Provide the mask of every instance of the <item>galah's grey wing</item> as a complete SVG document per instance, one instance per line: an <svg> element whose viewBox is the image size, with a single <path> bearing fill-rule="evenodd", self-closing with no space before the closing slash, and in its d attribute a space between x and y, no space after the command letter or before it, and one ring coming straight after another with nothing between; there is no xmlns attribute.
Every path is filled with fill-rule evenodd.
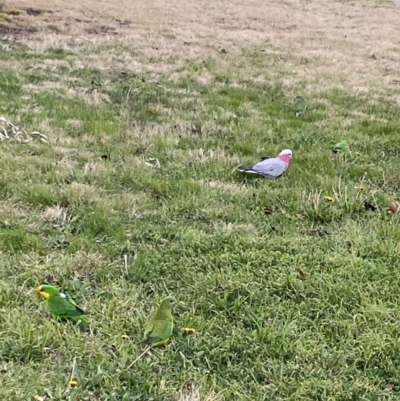
<svg viewBox="0 0 400 401"><path fill-rule="evenodd" d="M286 169L286 165L280 159L276 158L272 158L270 159L266 159L252 166L252 170L255 171L260 174L267 176L277 177L283 174Z"/></svg>

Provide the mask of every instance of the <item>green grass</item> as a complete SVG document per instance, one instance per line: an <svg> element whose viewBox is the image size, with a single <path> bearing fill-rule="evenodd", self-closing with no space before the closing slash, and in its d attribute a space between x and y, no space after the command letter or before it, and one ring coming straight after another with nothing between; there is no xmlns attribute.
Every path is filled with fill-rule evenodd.
<svg viewBox="0 0 400 401"><path fill-rule="evenodd" d="M10 401L33 400L36 395L48 400L179 400L179 389L190 382L211 400L394 400L399 398L400 271L398 267L400 231L399 216L387 213L387 206L398 190L398 165L400 124L398 110L383 100L335 90L315 95L294 87L290 93L280 80L256 80L270 62L279 68L278 60L263 59L255 49L244 49L243 54L223 62L216 56L201 63L188 62L178 70L178 80L162 75L75 67L76 53L53 48L42 54L21 47L12 52L0 51L0 59L21 62L21 69L0 71L0 110L11 122L47 134L52 144L0 142L0 272L0 374L2 378L1 397ZM179 301L174 311L176 327L170 343L137 362L129 371L125 368L139 355L144 323L161 298L172 293ZM61 286L87 311L94 333L81 332L76 326L51 320L43 302L34 291L43 282ZM232 170L240 163L252 163L262 156L271 156L288 147L295 152L287 174L274 182L247 178ZM289 106L298 91L310 102L309 115L296 119ZM331 146L342 139L348 139L352 154L332 155ZM75 357L77 387L67 387ZM239 67L246 59L253 68L249 77ZM195 327L196 333L185 337L183 327ZM206 73L213 77L207 84L197 78ZM365 199L376 207L375 212L364 209ZM53 59L65 63L49 67L45 64ZM157 158L161 168L145 165ZM63 208L65 215L54 212L56 205ZM264 215L265 206L274 209L271 215ZM40 60L42 67L32 68ZM335 203L322 197L334 197Z"/></svg>

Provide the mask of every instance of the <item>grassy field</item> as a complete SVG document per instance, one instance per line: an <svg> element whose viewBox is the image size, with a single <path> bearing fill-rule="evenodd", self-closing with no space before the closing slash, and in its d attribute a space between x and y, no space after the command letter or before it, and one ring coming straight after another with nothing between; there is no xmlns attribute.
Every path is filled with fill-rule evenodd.
<svg viewBox="0 0 400 401"><path fill-rule="evenodd" d="M400 277L399 214L388 212L388 204L399 195L400 116L399 112L400 8L383 1L247 1L156 1L147 6L143 2L122 0L116 5L90 0L65 8L65 1L10 1L3 5L0 17L0 115L18 126L47 135L49 144L33 139L20 143L12 139L0 141L0 379L0 398L8 401L87 400L119 401L322 400L397 400L400 396ZM174 335L169 344L143 357L128 371L127 367L143 351L139 345L148 315L168 293L176 296ZM35 288L44 283L59 285L89 314L92 332L52 321ZM293 149L293 160L286 174L277 180L250 179L234 171L239 164L252 164L264 156L275 156L283 147ZM296 119L290 105L298 93L309 102L309 113ZM331 146L344 138L349 141L351 153L334 155ZM197 329L194 334L184 335L186 326Z"/></svg>

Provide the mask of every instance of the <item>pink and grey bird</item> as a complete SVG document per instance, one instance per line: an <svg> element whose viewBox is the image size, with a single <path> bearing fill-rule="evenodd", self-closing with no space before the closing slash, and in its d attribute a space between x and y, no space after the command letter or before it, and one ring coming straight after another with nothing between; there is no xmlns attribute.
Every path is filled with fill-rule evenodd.
<svg viewBox="0 0 400 401"><path fill-rule="evenodd" d="M292 158L292 151L289 149L285 149L280 152L278 156L274 158L266 158L257 163L250 167L240 166L237 169L238 171L250 174L258 175L262 176L266 178L276 178L282 175L287 169Z"/></svg>

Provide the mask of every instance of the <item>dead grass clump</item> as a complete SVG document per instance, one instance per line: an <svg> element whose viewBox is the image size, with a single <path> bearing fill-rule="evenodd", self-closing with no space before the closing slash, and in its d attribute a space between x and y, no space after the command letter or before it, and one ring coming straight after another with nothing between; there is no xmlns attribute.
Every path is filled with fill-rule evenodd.
<svg viewBox="0 0 400 401"><path fill-rule="evenodd" d="M202 181L203 182L199 182L210 189L221 190L227 193L234 194L238 194L249 193L250 189L244 185L240 185L236 183L226 183L218 181L211 181L207 183Z"/></svg>
<svg viewBox="0 0 400 401"><path fill-rule="evenodd" d="M63 222L66 220L67 214L66 209L58 205L54 206L52 206L47 208L41 217L45 220L50 221L56 221Z"/></svg>
<svg viewBox="0 0 400 401"><path fill-rule="evenodd" d="M48 137L40 132L36 131L29 132L23 128L19 128L9 121L4 117L0 117L0 141L10 140L14 140L20 143L27 143L35 139L39 140L40 142L48 144L49 142Z"/></svg>
<svg viewBox="0 0 400 401"><path fill-rule="evenodd" d="M199 161L204 162L211 160L209 159L216 160L224 160L228 162L233 165L240 163L240 159L238 156L229 154L220 148L216 148L215 150L209 149L205 151L201 148L197 150L189 150L188 153L192 159L197 158Z"/></svg>
<svg viewBox="0 0 400 401"><path fill-rule="evenodd" d="M202 396L200 392L200 387L192 382L186 382L181 388L179 392L177 397L177 401L220 401L224 398L222 392L216 393L213 391L208 392L206 395Z"/></svg>
<svg viewBox="0 0 400 401"><path fill-rule="evenodd" d="M92 185L84 184L76 182L72 182L69 187L68 196L74 203L79 204L89 204L101 200L102 195L102 191L98 188Z"/></svg>

